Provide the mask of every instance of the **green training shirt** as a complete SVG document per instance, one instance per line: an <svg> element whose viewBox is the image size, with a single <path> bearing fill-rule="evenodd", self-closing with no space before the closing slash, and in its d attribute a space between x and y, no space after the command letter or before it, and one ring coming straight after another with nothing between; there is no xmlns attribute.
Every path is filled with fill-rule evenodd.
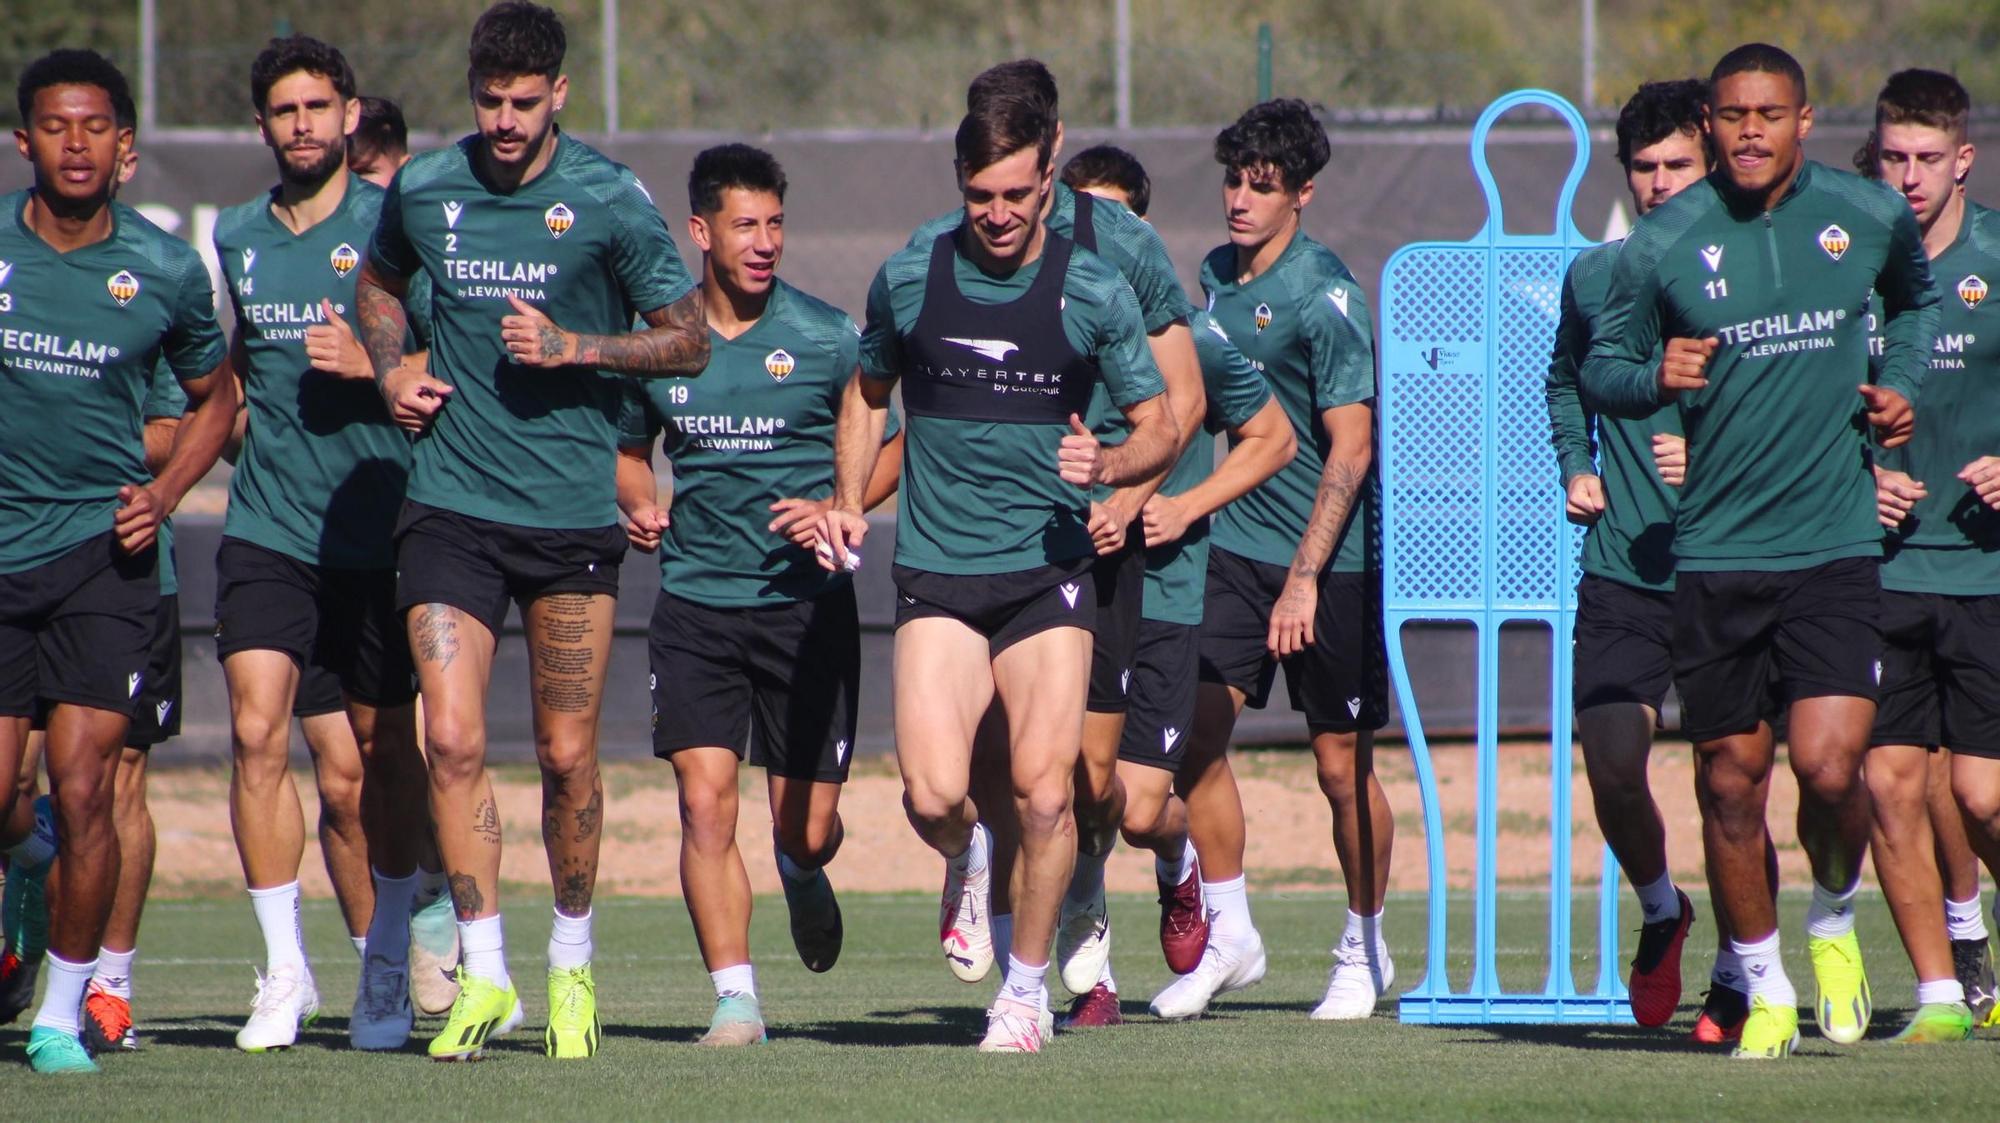
<svg viewBox="0 0 2000 1123"><path fill-rule="evenodd" d="M1058 451L1067 426L980 422L908 414L895 563L939 574L988 574L1014 572L1072 561L1094 553L1087 527L1089 492L1059 478ZM1096 361L1100 380L1114 405L1128 407L1163 393L1163 384L1146 343L1145 327L1132 288L1102 259L1077 246L1065 278L1061 319L1069 346ZM922 310L932 246L907 246L883 264L871 286L859 358L863 374L879 379L897 379L903 369L903 344ZM977 304L1004 304L1022 297L1040 271L1041 258L1007 276L991 276L954 251L952 274L962 296Z"/></svg>
<svg viewBox="0 0 2000 1123"><path fill-rule="evenodd" d="M1733 200L1721 171L1691 186L1640 220L1619 254L1581 385L1605 413L1643 418L1659 407L1657 353L1670 338L1719 338L1703 390L1679 394L1678 407L1688 444L1688 470L1676 514L1675 551L1679 570L1795 571L1847 557L1879 556L1881 547L1860 385L1869 379L1867 308L1871 292L1880 292L1888 310L1880 382L1916 402L1924 374L1925 343L1936 330L1938 298L1916 222L1906 202L1885 187L1807 160L1787 195L1768 212Z"/></svg>
<svg viewBox="0 0 2000 1123"><path fill-rule="evenodd" d="M235 313L237 332L247 359L243 378L249 413L246 436L232 479L223 534L311 564L346 569L386 569L394 567L393 533L410 471L411 441L393 422L374 382L347 380L311 368L304 346L307 328L324 322L321 302L328 299L359 335L354 292L361 250L376 227L384 192L369 182L350 175L342 201L330 216L296 235L272 213L275 189L221 213L213 237ZM429 287L419 276L411 281L413 293Z"/></svg>
<svg viewBox="0 0 2000 1123"><path fill-rule="evenodd" d="M1652 438L1658 434L1680 435L1678 411L1664 409L1637 420L1604 415L1578 389L1578 370L1588 355L1593 335L1602 319L1605 298L1620 243L1606 243L1583 251L1573 260L1565 276L1556 339L1546 379L1548 409L1564 487L1579 474L1598 474L1605 492L1606 510L1586 534L1582 562L1584 572L1624 584L1663 591L1673 588L1673 527L1677 495L1660 479L1652 454Z"/></svg>
<svg viewBox="0 0 2000 1123"><path fill-rule="evenodd" d="M1214 432L1237 428L1252 418L1271 398L1270 386L1230 340L1225 331L1204 311L1192 316L1193 337L1202 372L1207 402L1205 424L1192 438L1162 484L1160 494L1171 496L1181 495L1206 479L1215 467ZM1146 619L1192 626L1201 624L1204 614L1204 589L1208 558L1209 518L1194 521L1179 540L1147 549L1143 615Z"/></svg>
<svg viewBox="0 0 2000 1123"><path fill-rule="evenodd" d="M1987 505L1956 475L1977 458L2000 454L2000 301L1988 301L1992 285L2000 283L2000 212L1968 202L1958 237L1930 263L1940 291L1939 322L1929 358L1929 370L1915 404L1920 419L1910 442L1878 453L1881 465L1903 471L1925 484L1928 494L1890 537L1881 580L1886 589L1965 596L2000 594L2000 513Z"/></svg>
<svg viewBox="0 0 2000 1123"><path fill-rule="evenodd" d="M187 411L189 399L169 365L163 360L155 364L148 392L142 408L142 424L157 418L181 419ZM176 595L178 591L177 571L174 558L172 521L169 517L160 523L157 535L160 590L162 596Z"/></svg>
<svg viewBox="0 0 2000 1123"><path fill-rule="evenodd" d="M809 599L848 581L848 574L822 570L812 552L769 530L773 503L786 498L824 499L833 492L835 428L842 396L857 366L859 331L845 313L778 280L759 319L744 334L729 340L710 330L711 362L699 379L632 380L621 428L624 445L648 450L663 431L674 478L671 520L659 549L663 589L676 596L716 607L756 606Z"/></svg>
<svg viewBox="0 0 2000 1123"><path fill-rule="evenodd" d="M1210 253L1201 266L1201 283L1208 296L1208 311L1239 350L1265 378L1293 425L1300 454L1276 475L1218 513L1211 538L1215 546L1251 560L1289 568L1308 525L1330 442L1321 418L1325 410L1375 399L1376 388L1371 314L1367 299L1346 266L1332 251L1300 230L1267 271L1239 285L1234 245L1225 244ZM1330 559L1330 572L1366 572L1378 562L1378 482L1372 463Z"/></svg>
<svg viewBox="0 0 2000 1123"><path fill-rule="evenodd" d="M150 480L143 457L142 416L156 361L163 360L184 383L210 374L225 358L225 343L213 315L214 295L206 269L194 249L123 204L111 203L112 232L102 241L61 254L25 225L29 191L23 189L0 199L0 374L9 392L8 408L0 411L0 573L20 572L54 560L85 541L112 529L119 487Z"/></svg>
<svg viewBox="0 0 2000 1123"><path fill-rule="evenodd" d="M628 332L633 314L665 308L694 287L659 211L631 171L560 131L545 172L509 193L489 186L476 169L477 134L444 149L419 155L399 170L384 199L370 254L387 272L408 277L422 270L433 280L431 373L455 389L415 447L407 496L428 505L514 526L579 529L616 523L615 461L622 378L586 367L543 370L511 362L500 339L500 319L512 313L509 295L537 308L569 332L606 335Z"/></svg>

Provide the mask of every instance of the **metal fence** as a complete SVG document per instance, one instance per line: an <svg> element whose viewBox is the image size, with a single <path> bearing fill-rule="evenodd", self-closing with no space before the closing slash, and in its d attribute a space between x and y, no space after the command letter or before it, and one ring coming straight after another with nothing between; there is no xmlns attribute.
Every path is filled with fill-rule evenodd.
<svg viewBox="0 0 2000 1123"><path fill-rule="evenodd" d="M563 13L570 33L571 126L589 132L693 131L747 133L949 129L957 120L967 78L998 59L1030 55L1047 60L1061 81L1066 119L1073 125L1149 128L1219 124L1262 95L1300 95L1341 117L1468 121L1494 96L1527 84L1560 92L1602 118L1642 79L1700 72L1726 47L1767 30L1729 15L1726 0L1428 0L1424 5L1378 0L1058 0L779 0L756 6L716 6L688 0L547 0ZM369 90L400 100L414 129L450 133L465 129L464 51L469 27L490 0L352 0L312 6L295 0L70 0L52 5L8 0L0 27L0 75L55 45L95 46L129 68L147 127L214 128L248 125L247 68L268 37L300 30L339 44ZM1866 109L1885 74L1907 64L1958 71L1982 104L2000 95L2000 0L1770 0L1781 40L1800 54L1822 108Z"/></svg>

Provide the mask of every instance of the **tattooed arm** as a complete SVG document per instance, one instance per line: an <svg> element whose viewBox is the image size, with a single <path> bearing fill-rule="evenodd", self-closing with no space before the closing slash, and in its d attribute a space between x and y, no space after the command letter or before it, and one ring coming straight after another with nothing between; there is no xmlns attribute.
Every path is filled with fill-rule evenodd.
<svg viewBox="0 0 2000 1123"><path fill-rule="evenodd" d="M568 366L582 366L640 377L685 377L698 375L707 365L710 347L706 320L698 288L668 306L642 313L647 329L618 335L588 335L564 331L543 312L513 296L508 299L515 312L501 320L501 338L508 352L518 363L546 369Z"/></svg>
<svg viewBox="0 0 2000 1123"><path fill-rule="evenodd" d="M356 305L361 328L361 340L393 422L413 435L425 431L445 404L454 388L429 375L423 366L411 366L405 362L404 343L408 330L408 315L403 301L407 293L407 280L364 259L356 290Z"/></svg>
<svg viewBox="0 0 2000 1123"><path fill-rule="evenodd" d="M1313 643L1319 577L1329 561L1372 465L1373 425L1372 402L1358 402L1325 410L1320 417L1331 442L1306 529L1300 540L1282 592L1273 612L1266 643L1272 651L1282 656L1302 651Z"/></svg>

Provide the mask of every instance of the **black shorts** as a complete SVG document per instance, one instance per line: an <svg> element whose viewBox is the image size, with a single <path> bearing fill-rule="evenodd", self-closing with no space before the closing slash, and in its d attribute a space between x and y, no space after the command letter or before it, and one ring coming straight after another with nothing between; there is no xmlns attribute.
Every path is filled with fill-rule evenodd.
<svg viewBox="0 0 2000 1123"><path fill-rule="evenodd" d="M807 601L754 607L711 607L662 592L656 601L649 637L654 754L664 759L688 747L723 747L750 763L786 777L838 783L846 780L852 757L859 686L860 632L854 588L849 583Z"/></svg>
<svg viewBox="0 0 2000 1123"><path fill-rule="evenodd" d="M1573 643L1573 706L1578 712L1609 704L1642 704L1659 712L1672 681L1673 593L1643 588L1586 573L1577 585Z"/></svg>
<svg viewBox="0 0 2000 1123"><path fill-rule="evenodd" d="M41 566L0 576L0 716L34 718L40 703L77 705L131 715L144 688L157 626L160 596L156 548L129 556L118 548L114 534L108 530Z"/></svg>
<svg viewBox="0 0 2000 1123"><path fill-rule="evenodd" d="M314 704L325 704L329 677L340 692L377 707L409 704L416 692L408 644L394 600L396 578L392 571L340 569L315 565L236 538L223 537L217 555L216 654L221 661L246 650L274 650L289 655L300 670L300 687L294 698L294 713L300 713L308 682L314 686Z"/></svg>
<svg viewBox="0 0 2000 1123"><path fill-rule="evenodd" d="M160 599L148 666L125 742L126 746L137 749L149 749L179 734L181 727L182 667L181 627L177 595L163 595Z"/></svg>
<svg viewBox="0 0 2000 1123"><path fill-rule="evenodd" d="M1186 753L1188 731L1193 721L1199 674L1200 627L1145 619L1141 621L1132 677L1131 699L1119 745L1119 760L1177 772Z"/></svg>
<svg viewBox="0 0 2000 1123"><path fill-rule="evenodd" d="M541 596L562 593L617 595L618 569L629 544L620 525L574 530L523 527L481 519L407 500L397 528L398 561L397 608L402 611L425 604L442 604L467 612L498 637L510 601L524 604Z"/></svg>
<svg viewBox="0 0 2000 1123"><path fill-rule="evenodd" d="M1876 700L1881 652L1879 559L1846 558L1799 571L1683 571L1677 575L1673 644L1675 681L1683 710L1683 734L1700 743L1754 729L1768 709L1771 689L1782 706L1813 697L1850 696Z"/></svg>
<svg viewBox="0 0 2000 1123"><path fill-rule="evenodd" d="M957 620L988 638L990 655L996 657L1015 643L1059 626L1093 630L1096 613L1095 583L1089 578L1090 558L1008 573L985 575L940 574L895 565L891 576L898 590L895 625L898 629L913 619L943 617Z"/></svg>
<svg viewBox="0 0 2000 1123"><path fill-rule="evenodd" d="M2000 596L1961 597L1885 590L1882 595L1882 646L1880 699L1869 745L1923 745L1986 758L2000 758Z"/></svg>
<svg viewBox="0 0 2000 1123"><path fill-rule="evenodd" d="M306 718L346 712L346 703L339 676L321 665L310 663L301 668L299 681L292 708L293 717ZM404 650L407 651L407 639L404 636ZM401 626L401 617L397 616L396 623Z"/></svg>
<svg viewBox="0 0 2000 1123"><path fill-rule="evenodd" d="M1087 711L1102 713L1125 713L1128 707L1134 663L1134 653L1140 641L1145 568L1144 528L1138 519L1127 530L1125 546L1115 553L1097 558L1092 567L1098 602L1094 631L1092 666L1087 699Z"/></svg>
<svg viewBox="0 0 2000 1123"><path fill-rule="evenodd" d="M1304 713L1312 734L1380 730L1388 715L1388 680L1379 573L1323 573L1320 578L1314 625L1315 642L1306 650L1280 660L1267 647L1270 617L1287 578L1287 567L1247 559L1220 548L1211 548L1204 593L1205 604L1200 647L1200 681L1232 686L1246 694L1246 706L1264 708L1280 663L1284 669L1291 706Z"/></svg>

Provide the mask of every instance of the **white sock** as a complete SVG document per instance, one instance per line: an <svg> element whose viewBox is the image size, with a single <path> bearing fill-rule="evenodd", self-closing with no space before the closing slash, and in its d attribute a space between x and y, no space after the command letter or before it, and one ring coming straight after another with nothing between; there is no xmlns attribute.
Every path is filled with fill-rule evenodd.
<svg viewBox="0 0 2000 1123"><path fill-rule="evenodd" d="M718 998L733 994L743 996L755 1000L757 995L752 964L745 963L709 972Z"/></svg>
<svg viewBox="0 0 2000 1123"><path fill-rule="evenodd" d="M442 871L428 871L419 867L414 875L414 891L411 911L418 911L435 903L438 899L447 895L448 885L447 879Z"/></svg>
<svg viewBox="0 0 2000 1123"><path fill-rule="evenodd" d="M359 960L365 961L368 947L368 936L365 934L361 936L349 936L350 942Z"/></svg>
<svg viewBox="0 0 2000 1123"><path fill-rule="evenodd" d="M984 824L975 823L970 844L964 852L947 860L953 869L961 874L974 875L989 869L991 853L991 836Z"/></svg>
<svg viewBox="0 0 2000 1123"><path fill-rule="evenodd" d="M1852 932L1855 924L1854 898L1859 890L1859 877L1853 884L1843 891L1830 890L1815 882L1807 915L1807 930L1810 936L1822 939L1839 938Z"/></svg>
<svg viewBox="0 0 2000 1123"><path fill-rule="evenodd" d="M1963 901L1946 900L1945 907L1949 935L1952 940L1987 940L1989 936L1979 898L1976 893L1973 898Z"/></svg>
<svg viewBox="0 0 2000 1123"><path fill-rule="evenodd" d="M1038 1009L1046 1009L1048 997L1044 982L1048 964L1029 965L1010 955L1007 961L1007 974L1000 990L1000 995L1031 1003Z"/></svg>
<svg viewBox="0 0 2000 1123"><path fill-rule="evenodd" d="M1741 960L1751 996L1763 996L1772 1004L1784 1007L1797 1007L1797 994L1784 969L1781 958L1779 933L1775 930L1764 939L1752 942L1732 939L1732 950Z"/></svg>
<svg viewBox="0 0 2000 1123"><path fill-rule="evenodd" d="M80 1013L87 985L95 970L96 962L74 963L64 960L51 951L44 959L48 981L42 1003L33 1022L34 1027L50 1028L73 1034L80 1032Z"/></svg>
<svg viewBox="0 0 2000 1123"><path fill-rule="evenodd" d="M1191 841L1184 841L1179 857L1173 860L1163 860L1156 856L1155 865L1156 879L1171 886L1177 886L1186 879L1195 862L1195 851Z"/></svg>
<svg viewBox="0 0 2000 1123"><path fill-rule="evenodd" d="M1961 1003L1966 1001L1963 984L1955 978L1940 980L1918 982L1916 989L1916 999L1919 1005Z"/></svg>
<svg viewBox="0 0 2000 1123"><path fill-rule="evenodd" d="M1732 947L1725 947L1717 951L1711 973L1711 983L1747 994L1746 976L1741 958Z"/></svg>
<svg viewBox="0 0 2000 1123"><path fill-rule="evenodd" d="M290 966L303 974L309 971L299 919L299 883L295 881L272 888L249 890L255 916L265 943L267 972Z"/></svg>
<svg viewBox="0 0 2000 1123"><path fill-rule="evenodd" d="M1011 955L1013 940L1014 918L1011 912L991 915L990 925L995 961L1005 964Z"/></svg>
<svg viewBox="0 0 2000 1123"><path fill-rule="evenodd" d="M505 961L503 929L500 914L469 921L463 920L457 922L460 940L462 966L467 973L486 979L504 990L512 984Z"/></svg>
<svg viewBox="0 0 2000 1123"><path fill-rule="evenodd" d="M1672 880L1670 873L1663 873L1658 879L1648 885L1634 885L1642 907L1644 923L1653 923L1680 917L1680 908L1678 891Z"/></svg>
<svg viewBox="0 0 2000 1123"><path fill-rule="evenodd" d="M1232 879L1219 882L1203 881L1202 886L1209 908L1213 914L1211 936L1228 942L1248 941L1255 933L1248 906L1246 880L1243 874Z"/></svg>
<svg viewBox="0 0 2000 1123"><path fill-rule="evenodd" d="M1098 984L1115 994L1118 988L1114 978L1108 957L1101 969Z"/></svg>
<svg viewBox="0 0 2000 1123"><path fill-rule="evenodd" d="M1378 965L1387 963L1389 959L1387 944L1382 934L1382 911L1371 915L1358 914L1350 908L1346 912L1346 924L1342 939L1343 944L1353 943L1367 948L1372 961Z"/></svg>
<svg viewBox="0 0 2000 1123"><path fill-rule="evenodd" d="M106 992L130 1002L133 994L132 973L137 948L120 952L101 947L91 980Z"/></svg>
<svg viewBox="0 0 2000 1123"><path fill-rule="evenodd" d="M375 893L374 909L366 935L364 953L369 950L395 964L407 963L409 950L409 920L418 886L415 874L397 878L391 878L372 870Z"/></svg>
<svg viewBox="0 0 2000 1123"><path fill-rule="evenodd" d="M1074 863L1071 882L1066 893L1066 900L1073 905L1085 905L1095 901L1103 891L1105 868L1108 855L1092 855L1079 848Z"/></svg>
<svg viewBox="0 0 2000 1123"><path fill-rule="evenodd" d="M803 883L812 881L819 875L820 867L807 869L798 865L780 850L777 856L777 866L782 877L793 883Z"/></svg>
<svg viewBox="0 0 2000 1123"><path fill-rule="evenodd" d="M593 910L579 917L568 916L556 908L547 951L550 966L555 969L568 970L583 966L591 962L594 950L593 933Z"/></svg>

